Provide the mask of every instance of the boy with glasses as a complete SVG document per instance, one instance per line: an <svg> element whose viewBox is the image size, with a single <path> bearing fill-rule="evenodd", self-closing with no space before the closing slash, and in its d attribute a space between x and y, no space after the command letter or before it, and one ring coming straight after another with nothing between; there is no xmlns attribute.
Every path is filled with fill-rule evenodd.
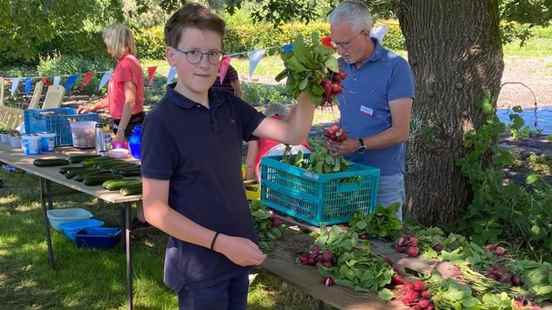
<svg viewBox="0 0 552 310"><path fill-rule="evenodd" d="M266 257L259 248L241 178L241 144L254 136L278 140L291 144L300 143L307 135L312 123L314 107L307 94L299 95L296 113L286 122L266 117L237 97L225 92L211 89L217 75L223 49L224 21L199 4L192 3L186 5L172 15L165 26L166 56L170 65L176 68L178 79L174 88L169 88L166 95L145 120L142 148L143 203L147 222L170 235L166 250L164 277L165 283L178 294L180 309L245 309L247 304L248 274L251 266L260 265Z"/></svg>

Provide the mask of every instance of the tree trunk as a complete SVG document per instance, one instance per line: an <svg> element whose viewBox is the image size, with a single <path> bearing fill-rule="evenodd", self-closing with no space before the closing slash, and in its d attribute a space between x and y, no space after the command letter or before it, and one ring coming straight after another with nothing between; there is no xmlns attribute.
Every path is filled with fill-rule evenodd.
<svg viewBox="0 0 552 310"><path fill-rule="evenodd" d="M490 94L494 105L498 95L503 69L503 55L500 37L498 0L400 0L396 11L406 40L409 61L416 77L416 96L413 107L413 119L411 135L408 145L406 186L407 190L407 213L423 224L442 224L455 222L470 200L469 187L458 165L458 160L464 156L463 137L468 130L479 127L483 120L481 104L486 94Z"/></svg>

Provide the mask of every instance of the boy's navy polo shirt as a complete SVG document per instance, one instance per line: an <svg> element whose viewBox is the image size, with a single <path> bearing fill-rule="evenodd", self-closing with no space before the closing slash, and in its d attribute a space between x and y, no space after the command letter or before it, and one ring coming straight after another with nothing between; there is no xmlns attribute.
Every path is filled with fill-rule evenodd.
<svg viewBox="0 0 552 310"><path fill-rule="evenodd" d="M381 46L376 39L372 39L375 45L373 54L357 68L354 64L349 64L340 59L340 70L345 72L347 76L343 83L343 92L337 97L341 114L341 125L351 138L364 138L375 135L384 131L392 126L391 112L389 102L401 98L415 98L414 79L410 66L406 60ZM347 159L357 163L378 167L383 175L392 175L404 173L405 155L405 146L403 142L384 149L372 150L367 150L363 153L357 152L348 156Z"/></svg>
<svg viewBox="0 0 552 310"><path fill-rule="evenodd" d="M209 91L209 109L181 95L172 88L168 88L167 93L158 105L147 116L144 123L142 149L142 173L143 177L170 181L169 198L169 206L196 223L212 230L232 236L247 238L256 243L257 239L245 194L241 175L242 141L247 141L265 116L237 97L222 91ZM169 237L165 259L164 281L169 287L178 292L185 286L189 288L206 287L216 282L233 276L248 269L234 264L223 255L206 248Z"/></svg>

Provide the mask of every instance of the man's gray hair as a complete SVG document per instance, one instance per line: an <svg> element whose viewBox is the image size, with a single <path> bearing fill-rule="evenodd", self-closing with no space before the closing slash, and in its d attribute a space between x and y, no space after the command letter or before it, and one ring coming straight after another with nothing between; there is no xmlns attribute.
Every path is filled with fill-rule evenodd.
<svg viewBox="0 0 552 310"><path fill-rule="evenodd" d="M357 1L348 0L342 2L332 10L328 17L329 23L335 25L345 22L350 23L354 31L368 30L369 32L372 28L373 24L373 19L371 15L367 6L361 2Z"/></svg>

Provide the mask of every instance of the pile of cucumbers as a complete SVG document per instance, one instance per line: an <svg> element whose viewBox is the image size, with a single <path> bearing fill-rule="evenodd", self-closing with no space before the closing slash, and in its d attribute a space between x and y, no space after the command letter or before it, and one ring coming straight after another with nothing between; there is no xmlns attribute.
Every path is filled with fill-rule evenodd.
<svg viewBox="0 0 552 310"><path fill-rule="evenodd" d="M140 178L140 166L132 163L117 159L95 155L75 155L68 158L70 164L81 164L77 166L69 166L60 168L59 172L64 175L67 179L72 179L89 186L96 186L101 185L106 189L112 191L118 191L123 195L134 195L141 194L142 190L142 184Z"/></svg>

